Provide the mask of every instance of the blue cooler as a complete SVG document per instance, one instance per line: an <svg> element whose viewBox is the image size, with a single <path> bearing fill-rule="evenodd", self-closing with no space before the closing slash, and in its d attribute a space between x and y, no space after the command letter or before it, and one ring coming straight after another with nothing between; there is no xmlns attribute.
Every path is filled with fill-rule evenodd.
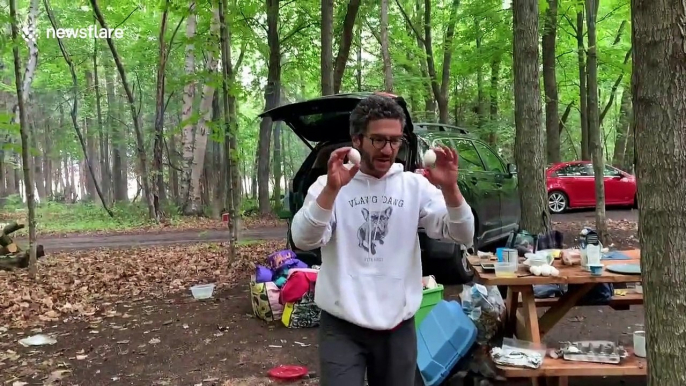
<svg viewBox="0 0 686 386"><path fill-rule="evenodd" d="M436 386L441 384L449 375L454 366L465 356L469 353L477 338L477 329L472 320L467 316L458 302L442 300L433 308L422 322L417 330L418 357L417 362L419 372L426 386Z"/></svg>

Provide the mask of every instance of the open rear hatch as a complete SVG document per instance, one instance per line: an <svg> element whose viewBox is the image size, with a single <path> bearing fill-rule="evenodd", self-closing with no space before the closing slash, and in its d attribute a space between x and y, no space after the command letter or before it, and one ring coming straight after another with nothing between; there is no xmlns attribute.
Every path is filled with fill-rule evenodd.
<svg viewBox="0 0 686 386"><path fill-rule="evenodd" d="M312 143L350 141L349 126L349 117L351 112L361 100L376 93L363 93L340 94L316 98L311 100L284 105L261 113L259 117L269 117L274 121L284 121L302 141L312 149ZM400 104L406 114L405 136L413 132L413 127L406 103L402 97L381 93L376 94L391 96Z"/></svg>

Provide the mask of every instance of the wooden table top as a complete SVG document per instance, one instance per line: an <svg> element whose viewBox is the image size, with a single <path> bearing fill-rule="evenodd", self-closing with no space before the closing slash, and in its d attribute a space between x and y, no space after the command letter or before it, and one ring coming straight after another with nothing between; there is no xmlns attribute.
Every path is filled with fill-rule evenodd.
<svg viewBox="0 0 686 386"><path fill-rule="evenodd" d="M480 258L477 256L470 256L469 261L475 273L474 281L480 284L487 285L520 286L547 284L575 284L598 283L617 283L638 282L642 279L640 275L631 275L617 274L604 269L602 276L593 276L588 272L583 270L579 265L569 266L565 265L557 258L553 264L560 272L559 277L547 276L535 276L530 273L527 267L522 264L523 259L520 258L520 262L517 273L518 277L497 277L493 271L485 272L480 265ZM640 261L640 249L620 251L631 258L628 260L601 260L606 269L609 265L623 264L638 264Z"/></svg>
<svg viewBox="0 0 686 386"><path fill-rule="evenodd" d="M501 366L497 366L500 375L509 378L559 377L586 377L615 376L641 376L647 374L647 360L643 358L639 358L634 355L632 348L626 348L630 355L618 364L607 364L573 361L567 361L563 359L553 359L547 356L539 369L518 368Z"/></svg>

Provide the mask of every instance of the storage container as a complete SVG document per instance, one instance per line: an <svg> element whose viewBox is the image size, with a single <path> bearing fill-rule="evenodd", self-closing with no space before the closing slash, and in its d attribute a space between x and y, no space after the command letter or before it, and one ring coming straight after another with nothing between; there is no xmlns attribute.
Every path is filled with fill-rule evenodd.
<svg viewBox="0 0 686 386"><path fill-rule="evenodd" d="M495 273L496 277L516 277L517 265L516 263L506 262L497 262L494 264L495 268Z"/></svg>
<svg viewBox="0 0 686 386"><path fill-rule="evenodd" d="M472 320L467 316L458 302L442 300L432 308L417 330L417 337L418 353L417 362L418 370L426 386L436 386L441 384L449 375L451 371L459 361L469 353L477 338L477 329Z"/></svg>
<svg viewBox="0 0 686 386"><path fill-rule="evenodd" d="M419 309L415 315L415 324L418 328L421 323L433 308L437 304L443 299L444 287L440 284L435 288L423 290L423 295L422 302Z"/></svg>

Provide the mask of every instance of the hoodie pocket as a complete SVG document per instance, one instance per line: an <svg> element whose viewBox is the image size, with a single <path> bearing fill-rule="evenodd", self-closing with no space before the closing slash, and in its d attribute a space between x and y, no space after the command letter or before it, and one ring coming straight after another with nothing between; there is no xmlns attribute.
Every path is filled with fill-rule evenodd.
<svg viewBox="0 0 686 386"><path fill-rule="evenodd" d="M371 321L375 324L382 325L389 323L394 323L402 318L406 304L406 295L403 278L389 276L385 275L363 274L359 274L351 277L351 287L349 290L352 296L347 296L343 297L348 304L342 304L342 308L346 311L356 309L365 320Z"/></svg>

